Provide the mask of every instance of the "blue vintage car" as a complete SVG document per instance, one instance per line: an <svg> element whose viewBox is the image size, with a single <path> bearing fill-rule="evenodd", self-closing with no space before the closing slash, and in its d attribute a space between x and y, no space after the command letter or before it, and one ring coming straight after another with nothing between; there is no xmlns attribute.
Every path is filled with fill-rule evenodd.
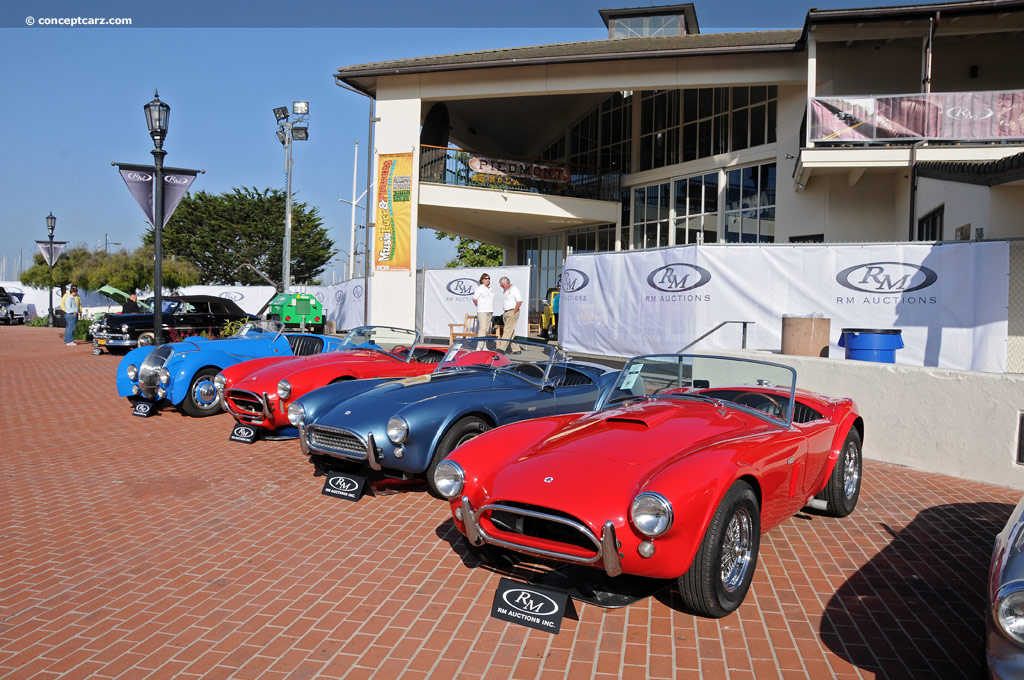
<svg viewBox="0 0 1024 680"><path fill-rule="evenodd" d="M122 359L117 369L116 380L119 396L127 397L134 403L141 401L157 404L165 401L180 406L186 414L196 417L208 416L220 412L220 395L213 378L224 368L249 359L277 356L289 357L313 354L338 348L345 341L342 337L314 334L283 334L283 325L280 321L259 320L247 322L233 337L217 340L193 336L179 342L134 348Z"/></svg>
<svg viewBox="0 0 1024 680"><path fill-rule="evenodd" d="M519 341L512 344L493 338L467 338L454 343L433 373L399 380L384 379L351 381L329 385L313 391L289 405L289 421L299 428L301 446L319 474L331 470L346 471L353 467L352 463L391 475L405 477L425 475L434 495L433 468L457 446L483 432L505 424L535 417L592 410L601 392L613 384L618 371L596 364L571 361L559 350L549 345Z"/></svg>

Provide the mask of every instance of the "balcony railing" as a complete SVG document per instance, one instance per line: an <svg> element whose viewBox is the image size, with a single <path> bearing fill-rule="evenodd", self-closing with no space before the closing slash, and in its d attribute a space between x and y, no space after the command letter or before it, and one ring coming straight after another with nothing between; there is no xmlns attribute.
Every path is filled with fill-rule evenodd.
<svg viewBox="0 0 1024 680"><path fill-rule="evenodd" d="M810 98L810 141L814 143L909 143L919 140L933 140L941 142L999 142L1024 140L1024 90L927 93L896 95L856 95Z"/></svg>
<svg viewBox="0 0 1024 680"><path fill-rule="evenodd" d="M421 153L420 181L449 185L486 188L499 190L612 201L618 201L622 175L590 166L492 154L485 154L459 149L423 145Z"/></svg>

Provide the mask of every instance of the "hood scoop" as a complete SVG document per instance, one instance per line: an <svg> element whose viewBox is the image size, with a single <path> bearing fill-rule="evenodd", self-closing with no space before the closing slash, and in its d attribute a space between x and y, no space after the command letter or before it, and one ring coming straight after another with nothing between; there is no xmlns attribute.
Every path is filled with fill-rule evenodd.
<svg viewBox="0 0 1024 680"><path fill-rule="evenodd" d="M607 418L605 422L612 423L622 423L640 425L646 428L650 426L645 419L637 417L619 416L613 416L608 418Z"/></svg>

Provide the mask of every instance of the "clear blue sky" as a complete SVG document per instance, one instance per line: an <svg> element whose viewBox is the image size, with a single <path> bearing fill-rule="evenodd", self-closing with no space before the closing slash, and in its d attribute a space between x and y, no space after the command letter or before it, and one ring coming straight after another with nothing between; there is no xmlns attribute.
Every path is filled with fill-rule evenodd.
<svg viewBox="0 0 1024 680"><path fill-rule="evenodd" d="M284 188L284 156L271 109L298 100L310 101L310 140L294 144L293 186L297 200L316 206L338 247L348 248L350 209L337 198L351 199L354 141L359 140L358 194L365 186L368 99L337 87L331 75L338 67L388 59L557 42L601 39L607 35L597 9L653 4L615 0L418 1L312 0L290 3L261 0L180 0L174 4L119 0L5 0L0 7L0 127L6 134L0 161L0 257L6 256L7 278L12 278L20 250L29 262L37 239L46 239L45 217L50 211L58 218L55 239L102 247L105 236L132 249L139 245L147 223L110 161L152 163L151 146L142 108L156 89L171 108L166 165L204 169L192 188L218 194L239 186ZM896 2L695 0L701 32L802 27L808 8L871 6ZM133 17L132 27L42 27L39 17ZM455 254L452 246L422 231L417 266L440 267Z"/></svg>

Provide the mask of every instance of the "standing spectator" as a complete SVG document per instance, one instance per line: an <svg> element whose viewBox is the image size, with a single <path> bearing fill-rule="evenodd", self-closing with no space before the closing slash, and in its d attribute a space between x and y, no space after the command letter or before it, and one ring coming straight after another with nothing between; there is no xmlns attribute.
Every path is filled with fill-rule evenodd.
<svg viewBox="0 0 1024 680"><path fill-rule="evenodd" d="M136 293L132 293L122 307L121 314L131 313L139 313L140 309L138 305Z"/></svg>
<svg viewBox="0 0 1024 680"><path fill-rule="evenodd" d="M555 333L560 335L559 316L560 301L561 279L560 276L557 285L557 290L553 296L552 309L554 320Z"/></svg>
<svg viewBox="0 0 1024 680"><path fill-rule="evenodd" d="M515 331L523 298L518 288L511 283L508 277L502 276L499 281L499 285L503 288L503 322L504 326L502 338L507 341L503 349L508 350L513 354L521 352L520 346L510 341L515 337Z"/></svg>
<svg viewBox="0 0 1024 680"><path fill-rule="evenodd" d="M473 303L477 310L478 329L477 336L483 336L488 335L490 331L494 306L494 293L490 288L490 276L485 273L480 277L478 285L473 295L472 299Z"/></svg>
<svg viewBox="0 0 1024 680"><path fill-rule="evenodd" d="M67 346L75 346L74 337L77 326L78 319L81 313L82 307L77 286L72 284L68 292L62 297L60 305L65 314L65 342Z"/></svg>

